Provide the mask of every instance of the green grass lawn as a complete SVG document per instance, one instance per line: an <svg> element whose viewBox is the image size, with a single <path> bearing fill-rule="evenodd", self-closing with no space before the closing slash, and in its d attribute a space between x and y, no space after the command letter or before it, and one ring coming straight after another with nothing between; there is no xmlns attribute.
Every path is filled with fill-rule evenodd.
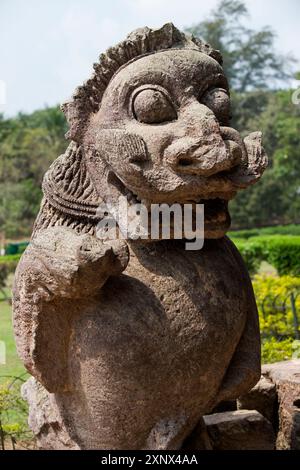
<svg viewBox="0 0 300 470"><path fill-rule="evenodd" d="M3 376L18 376L25 373L25 370L20 360L17 355L13 332L12 324L11 311L11 306L7 302L1 301L0 304L0 341L3 341L5 343L6 353L6 364L0 364L0 384L9 381L9 378Z"/></svg>
<svg viewBox="0 0 300 470"><path fill-rule="evenodd" d="M13 332L12 321L12 309L7 301L0 301L0 341L5 343L6 355L6 364L0 363L0 419L4 436L4 450L12 449L12 435L17 449L23 449L28 447L28 445L32 445L33 439L32 434L28 427L27 421L28 411L28 405L21 397L20 387L24 381L29 376L26 372L20 360L17 355ZM14 381L13 377L21 377L23 379ZM0 444L0 450L3 450L1 442Z"/></svg>

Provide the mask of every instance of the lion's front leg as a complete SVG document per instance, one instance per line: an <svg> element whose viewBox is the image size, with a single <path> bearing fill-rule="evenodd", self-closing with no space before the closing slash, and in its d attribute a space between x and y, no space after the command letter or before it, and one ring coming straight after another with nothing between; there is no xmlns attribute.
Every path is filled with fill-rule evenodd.
<svg viewBox="0 0 300 470"><path fill-rule="evenodd" d="M73 316L81 313L97 294L110 275L118 275L126 268L129 256L126 244L118 241L111 244L107 244L90 235L79 235L69 228L63 227L53 227L40 232L24 253L16 271L13 294L14 327L18 352L26 367L45 387L49 392L66 391L71 389L68 371L68 347L71 331L70 324Z"/></svg>

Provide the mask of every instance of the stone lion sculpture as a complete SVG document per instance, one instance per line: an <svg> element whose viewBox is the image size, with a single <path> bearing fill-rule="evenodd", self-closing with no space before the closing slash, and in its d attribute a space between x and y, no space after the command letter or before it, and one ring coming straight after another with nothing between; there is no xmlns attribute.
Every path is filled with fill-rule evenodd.
<svg viewBox="0 0 300 470"><path fill-rule="evenodd" d="M88 449L179 449L204 415L224 400L233 399L249 390L260 378L260 346L257 310L249 276L237 249L225 235L230 225L227 203L240 190L259 180L267 162L259 132L253 133L243 140L237 131L230 127L230 98L220 53L198 39L184 34L168 23L159 29L142 28L131 33L124 41L107 51L94 66L94 73L62 107L70 126L67 136L71 142L66 152L55 161L45 175L43 186L44 197L34 228L32 239L17 268L14 289L14 324L18 353L32 376L24 392L31 404L31 425L44 439L44 447ZM116 201L121 195L126 196L129 204L142 200L148 206L154 203L204 202L205 241L202 250L185 250L184 240L101 239L97 236L97 225L101 217L97 209L102 202ZM51 445L46 439L51 433Z"/></svg>

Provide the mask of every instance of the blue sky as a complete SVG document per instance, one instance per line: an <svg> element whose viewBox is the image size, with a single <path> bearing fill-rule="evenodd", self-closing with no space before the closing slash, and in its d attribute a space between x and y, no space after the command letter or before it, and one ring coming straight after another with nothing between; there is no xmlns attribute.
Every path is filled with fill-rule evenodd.
<svg viewBox="0 0 300 470"><path fill-rule="evenodd" d="M93 63L106 48L124 38L128 32L140 26L158 27L171 20L179 29L188 26L205 18L218 2L217 0L63 0L0 0L0 16L1 20L0 37L0 86L4 81L6 89L6 105L0 104L0 110L8 116L13 115L19 111L29 112L36 109L60 103L71 95L75 87L90 76ZM247 25L253 28L261 28L265 25L270 25L278 36L276 43L277 49L282 53L292 52L300 61L299 21L300 15L300 0L247 0L246 3L251 16Z"/></svg>

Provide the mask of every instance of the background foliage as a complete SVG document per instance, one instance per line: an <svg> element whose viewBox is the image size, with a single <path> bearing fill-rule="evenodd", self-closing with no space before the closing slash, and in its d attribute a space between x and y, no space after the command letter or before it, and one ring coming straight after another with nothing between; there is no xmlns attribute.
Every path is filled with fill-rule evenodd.
<svg viewBox="0 0 300 470"><path fill-rule="evenodd" d="M269 157L269 166L260 182L244 192L240 192L230 204L233 228L241 230L232 232L230 236L238 247L253 277L253 284L259 312L262 341L262 362L266 363L300 357L300 341L295 338L292 312L288 303L286 312L276 308L274 302L265 302L266 298L276 298L278 303L283 303L291 292L300 290L300 233L300 200L300 106L292 103L292 89L288 88L296 66L294 57L282 57L274 47L275 33L268 27L255 31L246 26L248 12L244 3L238 0L221 0L217 8L209 18L188 28L189 32L202 38L221 51L224 59L224 68L231 87L232 113L232 125L244 136L253 131L259 130L263 132L263 143ZM58 107L51 107L28 114L20 113L11 119L0 115L0 235L10 239L28 238L40 204L42 179L51 162L66 150L67 143L64 137L67 127L64 116ZM17 441L26 442L27 437L31 439L26 422L27 406L20 396L20 383L8 381L7 375L22 375L25 371L16 353L12 330L10 304L2 300L10 295L7 280L11 278L25 245L7 244L6 256L0 256L0 302L1 340L5 341L7 352L7 364L1 367L0 386L0 447L10 441L13 447ZM258 273L264 260L273 266L279 275L266 276ZM295 306L300 313L300 296Z"/></svg>
<svg viewBox="0 0 300 470"><path fill-rule="evenodd" d="M21 398L20 388L25 379L21 376L19 377L7 379L5 383L0 383L0 450L14 449L19 448L19 449L31 447L33 446L33 436L28 426L28 404Z"/></svg>
<svg viewBox="0 0 300 470"><path fill-rule="evenodd" d="M65 119L59 108L55 107L37 111L29 115L20 113L16 118L8 119L0 118L0 198L1 202L0 211L0 226L5 235L10 238L26 236L30 234L33 221L38 211L41 198L41 186L42 178L52 161L64 151L67 145L63 135L67 130Z"/></svg>
<svg viewBox="0 0 300 470"><path fill-rule="evenodd" d="M286 235L260 235L244 239L231 237L238 248L244 259L248 269L251 274L255 273L258 269L262 261L266 261L276 269L279 275L290 274L296 276L300 276L300 236Z"/></svg>
<svg viewBox="0 0 300 470"><path fill-rule="evenodd" d="M260 275L256 274L252 281L258 308L261 334L262 340L262 363L269 363L286 360L300 358L300 341L295 338L295 332L290 300L290 294L300 292L300 278L286 275L281 277ZM296 300L296 310L298 314L299 325L300 323L300 295ZM284 311L281 306L285 306Z"/></svg>
<svg viewBox="0 0 300 470"><path fill-rule="evenodd" d="M291 100L292 90L286 88L296 66L295 61L292 57L282 57L274 47L275 33L268 27L255 31L246 26L248 12L243 2L238 0L221 0L216 10L212 12L209 18L188 28L188 31L201 37L223 53L224 67L232 89L232 124L244 135L252 131L262 130L264 137L263 141L270 160L269 168L260 182L246 191L242 191L231 203L232 224L233 228L242 228L299 222L300 204L299 200L300 188L300 105L293 104ZM67 143L64 138L67 127L64 116L57 106L37 111L29 115L21 113L14 118L6 119L0 116L0 199L2 203L0 209L0 231L4 232L7 238L17 238L28 236L31 232L32 224L38 210L41 197L41 183L43 175L51 162L65 150Z"/></svg>

